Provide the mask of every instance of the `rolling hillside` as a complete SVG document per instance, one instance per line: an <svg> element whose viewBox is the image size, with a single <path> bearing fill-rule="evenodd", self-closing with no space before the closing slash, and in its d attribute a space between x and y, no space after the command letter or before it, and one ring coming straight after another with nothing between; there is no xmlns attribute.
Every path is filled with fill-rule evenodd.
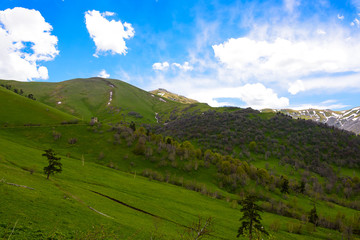
<svg viewBox="0 0 360 240"><path fill-rule="evenodd" d="M78 119L75 117L60 111L54 108L20 95L13 92L4 88L0 87L0 101L1 105L0 109L0 127L8 126L21 125L45 125L58 124L69 121Z"/></svg>
<svg viewBox="0 0 360 240"><path fill-rule="evenodd" d="M25 82L9 81L1 80L0 84L10 85L12 88L21 89L27 94L31 93L38 101L85 120L89 120L93 117L97 117L101 121L105 122L134 121L148 123L157 123L156 115L162 116L163 121L169 117L172 110L177 109L182 110L188 108L188 104L183 104L152 94L121 81L112 79L94 78L76 79L55 83L41 82ZM190 110L209 108L206 104L199 103Z"/></svg>
<svg viewBox="0 0 360 240"><path fill-rule="evenodd" d="M227 193L213 183L216 175L211 168L200 167L196 170L187 171L168 166L159 166L163 154L154 154L153 161L132 153L136 143L129 148L125 140L115 145L107 140L113 133L104 128L93 127L90 132L86 126L71 125L54 127L6 129L0 130L0 192L2 199L0 224L0 237L15 239L82 239L86 238L125 239L193 239L179 236L179 232L186 233L199 216L205 218L211 216L214 220L214 231L208 239L235 239L236 231L239 225L240 207L236 201L240 196L234 193ZM271 225L275 222L279 226L270 232L277 239L340 239L342 233L319 226L314 235L311 225L302 230L300 235L289 230L289 226L302 226L301 220L291 217L266 211L262 216L266 229L272 229ZM274 198L274 205L279 200L285 209L291 206L295 210L305 212L311 208L312 200L304 195L290 194L285 199L277 192L272 193L253 181L248 181L248 191L252 188L266 196L262 202L265 207L268 202L267 198ZM46 163L46 159L40 155L50 146L62 154L63 172L54 176L48 181L42 170ZM356 216L356 211L337 204L331 204L319 199L317 205L320 216L334 220L338 211L346 213L346 219ZM173 181L158 180L162 174L184 179L184 185L174 186ZM159 173L151 178L143 178L141 173L150 168ZM192 187L194 184L202 186L203 191L213 191L216 195L201 191L195 192ZM66 142L67 137L76 137L79 141L73 145ZM51 140L54 131L63 133L59 140ZM102 150L105 156L101 159L95 154Z"/></svg>

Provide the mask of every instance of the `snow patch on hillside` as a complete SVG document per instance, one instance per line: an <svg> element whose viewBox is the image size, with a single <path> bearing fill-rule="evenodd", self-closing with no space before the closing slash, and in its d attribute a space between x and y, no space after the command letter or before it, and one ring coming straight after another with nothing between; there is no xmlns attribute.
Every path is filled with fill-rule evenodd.
<svg viewBox="0 0 360 240"><path fill-rule="evenodd" d="M106 105L110 105L111 104L113 92L111 91L110 90L110 95L108 104Z"/></svg>

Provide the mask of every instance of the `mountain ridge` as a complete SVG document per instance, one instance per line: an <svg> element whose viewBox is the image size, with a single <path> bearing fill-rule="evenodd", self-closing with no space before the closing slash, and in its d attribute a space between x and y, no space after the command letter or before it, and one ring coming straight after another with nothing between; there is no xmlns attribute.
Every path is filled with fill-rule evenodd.
<svg viewBox="0 0 360 240"><path fill-rule="evenodd" d="M360 134L360 107L356 107L347 110L337 111L326 109L306 109L300 110L286 109L274 110L290 116L295 119L299 118L304 119L308 119L326 124L329 126L333 126L337 128L353 132L356 134ZM265 112L270 110L265 110Z"/></svg>
<svg viewBox="0 0 360 240"><path fill-rule="evenodd" d="M187 104L199 103L199 102L193 99L188 98L169 91L163 88L158 88L158 89L150 91L150 93L155 94L153 95L158 95L162 97L166 98L173 101L182 103Z"/></svg>

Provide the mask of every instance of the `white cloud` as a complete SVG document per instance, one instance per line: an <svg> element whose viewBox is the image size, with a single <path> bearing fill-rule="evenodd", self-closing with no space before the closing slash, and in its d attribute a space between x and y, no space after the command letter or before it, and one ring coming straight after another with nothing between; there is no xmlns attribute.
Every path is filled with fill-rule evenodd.
<svg viewBox="0 0 360 240"><path fill-rule="evenodd" d="M360 25L360 21L356 18L352 21L354 22L351 22L351 26L357 26L359 29Z"/></svg>
<svg viewBox="0 0 360 240"><path fill-rule="evenodd" d="M261 82L274 83L286 88L289 82L295 82L298 80L305 80L309 78L317 79L316 75L320 76L348 72L360 72L360 54L353 54L360 52L360 36L358 35L349 33L346 29L335 26L328 26L326 30L321 30L327 34L318 34L317 29L277 27L270 29L266 29L264 33L251 33L244 37L236 39L232 38L221 44L213 45L215 56L223 65L223 72L230 73L230 76L236 76L237 80L245 82L255 79ZM298 83L289 89L292 93L304 90ZM329 77L326 86L333 86L338 79Z"/></svg>
<svg viewBox="0 0 360 240"><path fill-rule="evenodd" d="M350 106L339 103L338 104L336 100L326 100L328 101L324 101L318 104L304 104L293 106L292 105L291 109L298 110L315 109L332 109L330 110L342 109Z"/></svg>
<svg viewBox="0 0 360 240"><path fill-rule="evenodd" d="M240 100L247 104L242 107L251 107L255 109L272 108L283 108L289 106L289 99L284 97L279 98L277 94L271 89L267 88L261 83L257 83L255 84L247 84L243 86L238 87L220 88L204 90L199 90L198 92L190 94L189 97L197 100L201 102L205 102L212 106L216 107L221 106L228 105L228 103L220 102L215 99L222 98L232 98Z"/></svg>
<svg viewBox="0 0 360 240"><path fill-rule="evenodd" d="M110 76L111 75L107 73L106 70L102 70L98 75L98 77L105 78L109 78Z"/></svg>
<svg viewBox="0 0 360 240"><path fill-rule="evenodd" d="M326 33L324 30L320 29L318 29L317 32L317 34L321 35L325 35Z"/></svg>
<svg viewBox="0 0 360 240"><path fill-rule="evenodd" d="M87 29L96 46L96 52L93 56L98 57L99 54L103 54L109 52L112 54L121 54L126 55L127 49L125 39L129 39L133 37L135 33L133 28L130 23L124 23L124 24L120 21L111 20L111 21L106 18L108 16L113 16L115 13L108 12L101 13L95 10L85 12L85 20Z"/></svg>
<svg viewBox="0 0 360 240"><path fill-rule="evenodd" d="M262 83L247 84L234 86L222 83L214 76L216 78L209 78L205 76L200 76L198 77L194 76L192 72L182 72L182 73L170 78L165 74L157 74L155 78L151 79L151 84L148 88L149 90L161 87L182 95L208 104L214 107L229 105L243 107L249 107L257 109L270 108L284 108L289 106L289 99L284 97L280 97L270 88L265 87ZM221 98L234 99L233 103L229 103L226 101L222 101ZM244 102L244 104L239 104L239 101Z"/></svg>
<svg viewBox="0 0 360 240"><path fill-rule="evenodd" d="M303 82L300 80L295 81L297 82L291 83L290 82L290 86L288 90L290 93L294 95L301 91L304 91L305 89Z"/></svg>
<svg viewBox="0 0 360 240"><path fill-rule="evenodd" d="M176 69L176 68L181 70L184 71L189 71L193 70L193 67L188 63L190 62L186 62L182 65L178 63L172 63L172 67Z"/></svg>
<svg viewBox="0 0 360 240"><path fill-rule="evenodd" d="M0 11L0 78L7 79L12 79L22 81L26 81L34 79L48 79L48 72L47 68L38 64L39 61L48 61L52 60L57 56L59 52L56 47L58 40L56 36L51 35L52 27L49 23L46 22L39 11L26 9L27 8L15 7L17 8Z"/></svg>
<svg viewBox="0 0 360 240"><path fill-rule="evenodd" d="M297 80L297 81L291 84L288 90L292 94L296 94L303 91L315 90L324 92L325 91L333 92L336 91L353 90L360 91L360 73L351 74L342 76L315 77L301 80Z"/></svg>
<svg viewBox="0 0 360 240"><path fill-rule="evenodd" d="M164 63L157 62L159 63L154 63L152 66L153 69L155 70L164 71L168 69L170 65L169 64L168 62L162 62Z"/></svg>
<svg viewBox="0 0 360 240"><path fill-rule="evenodd" d="M224 26L220 23L206 22L199 27L200 31L195 39L196 43L187 50L189 54L188 58L194 71L177 71L157 72L151 84L151 89L162 87L183 95L205 102L213 106L218 106L235 99L232 104L239 106L239 99L246 104L240 107L267 108L281 108L293 106L290 102L294 95L307 91L317 94L314 98L343 91L360 91L360 47L360 34L357 30L336 19L337 12L330 13L327 21L320 20L318 15L308 16L300 22L296 16L302 16L301 8L295 9L301 1L287 1L287 11L294 11L294 14L283 14L286 5L286 1L281 9L270 9L263 18L254 19L249 15L243 14L248 18L237 24L243 30L240 38L232 38L225 40L219 34ZM323 104L314 102L313 106L323 106L337 108L342 104ZM172 68L181 64L170 64Z"/></svg>
<svg viewBox="0 0 360 240"><path fill-rule="evenodd" d="M106 11L101 14L103 17L108 16L113 16L116 14L113 12Z"/></svg>
<svg viewBox="0 0 360 240"><path fill-rule="evenodd" d="M180 70L185 72L187 71L191 71L193 70L193 66L190 65L189 62L184 62L184 64L182 65L178 63L173 63L171 64L171 68L174 70ZM169 69L170 65L168 62L162 62L164 63L156 62L158 63L154 63L152 66L153 69L159 71L165 71Z"/></svg>
<svg viewBox="0 0 360 240"><path fill-rule="evenodd" d="M344 20L344 15L342 15L338 14L337 17L339 20Z"/></svg>

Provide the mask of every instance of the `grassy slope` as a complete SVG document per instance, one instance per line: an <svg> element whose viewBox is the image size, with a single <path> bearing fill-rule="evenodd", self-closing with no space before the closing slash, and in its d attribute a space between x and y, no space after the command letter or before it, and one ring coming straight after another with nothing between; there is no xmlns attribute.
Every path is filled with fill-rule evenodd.
<svg viewBox="0 0 360 240"><path fill-rule="evenodd" d="M89 162L100 162L104 164L110 161L115 161L118 165L119 169L125 171L140 171L145 168L154 166L139 156L135 156L125 147L125 143L119 146L112 144L112 133L105 132L95 134L85 126L58 126L50 127L0 129L1 166L0 177L7 181L27 185L26 181L33 182L43 192L25 194L23 189L3 184L0 189L6 197L6 204L0 211L5 213L8 217L0 223L2 227L8 227L7 234L16 220L24 218L24 234L35 234L39 229L43 229L46 222L53 222L61 234L70 234L76 230L86 231L93 225L104 221L109 228L117 230L120 235L127 236L137 233L136 239L144 239L153 229L154 219L135 214L131 211L126 215L122 209L116 217L125 221L102 220L91 216L95 214L85 206L89 205L111 216L112 206L109 201L86 191L88 187L115 197L135 202L134 198L149 199L136 206L151 212L155 209L169 218L174 218L183 224L189 224L194 220L196 215L205 213L222 220L216 221L217 231L220 235L232 237L238 226L239 213L233 209L224 201L210 199L193 192L165 184L150 182L138 177L134 180L133 176L96 165ZM99 114L109 121L117 120L128 111L138 111L145 117L141 121L154 121L154 112L170 112L176 105L180 110L190 107L168 101L164 103L157 98L146 95L142 90L134 88L130 92L127 84L116 80L110 80L115 87L114 92L113 104L122 104L120 114L109 113L109 109L105 106ZM51 146L64 155L74 156L76 158L63 158L69 168L56 178L58 187L45 181L41 173L44 161L41 157L42 150ZM263 218L267 228L274 219L280 219L282 232L276 234L279 239L311 239L307 233L303 235L295 235L284 232L288 221L297 221L266 213ZM78 93L74 92L68 96L73 97L71 107L84 112L88 110L92 115L97 103L95 95L90 98L96 102L91 103L78 101ZM202 171L185 174L185 178L192 179L205 183L213 188L218 188L212 181L215 172ZM329 206L320 202L319 211L334 216L339 211L352 215L355 211L335 205ZM312 203L309 199L291 196L289 201L296 202L305 209L311 209ZM176 236L177 227L169 223L162 223L163 227L162 231L171 236ZM334 236L335 232L326 230L320 230L314 239L325 239L326 235ZM25 118L23 113L11 119L6 113L2 119L13 122ZM34 203L34 210L41 212L40 216L31 209L21 212L17 209L27 208L29 202ZM24 99L39 106L47 106L32 100L27 99L0 88L15 97ZM20 167L32 167L37 170L32 176ZM53 131L59 132L63 135L60 140L55 141L52 136ZM73 137L78 138L78 143L74 145L68 145L67 140ZM109 89L113 89L106 82L102 95L107 94ZM41 234L55 234L50 228L45 228ZM170 168L163 168L158 171L170 171L175 174L178 170ZM90 80L73 80L81 86ZM85 156L86 164L83 168L80 163L81 156ZM72 206L62 200L65 194L71 201ZM202 105L196 105L190 110L207 108ZM71 82L66 93L76 86L71 81L67 82ZM69 226L81 221L77 229ZM99 87L99 83L91 80L94 88ZM41 112L35 116L42 120L44 113ZM101 162L98 157L102 151L105 155ZM108 211L103 211L97 206L105 207ZM129 155L129 159L124 160L123 155ZM117 182L127 182L119 187ZM134 162L135 166L131 168L129 162ZM64 208L69 215L62 214ZM66 106L64 100L64 105L53 105L57 107ZM75 199L81 199L85 205L78 201ZM133 228L138 224L142 228ZM107 103L108 98L101 100ZM41 101L47 101L45 96ZM175 205L181 199L179 206ZM163 208L156 208L157 204ZM84 92L83 96L89 96ZM75 198L70 197L75 194ZM92 167L89 171L88 166Z"/></svg>
<svg viewBox="0 0 360 240"><path fill-rule="evenodd" d="M59 124L63 121L71 120L77 118L75 117L48 106L44 104L19 95L12 92L4 88L0 87L0 101L1 105L0 118L0 127L7 123L8 126L30 124L40 124L44 125L53 124Z"/></svg>
<svg viewBox="0 0 360 240"><path fill-rule="evenodd" d="M183 228L165 220L160 220L128 208L101 196L95 194L89 190L97 191L154 214L171 220L183 225L190 225L199 216L213 216L215 223L215 235L227 239L234 239L240 215L238 209L233 209L226 201L209 198L185 189L163 183L153 182L146 179L87 162L82 166L81 161L62 156L63 172L47 182L41 168L46 164L46 160L41 156L42 151L28 147L0 138L0 149L4 149L0 152L0 176L2 180L0 184L0 193L2 197L0 231L0 237L7 239L13 227L17 223L11 239L19 239L30 238L37 239L52 237L67 239L81 232L91 231L92 227L103 223L107 232L113 231L121 239L148 239L153 231L159 226L158 232L165 234L165 239L174 239ZM297 222L297 221L271 214L265 212L263 219L266 229L276 218L280 223L280 230L276 235L276 239L325 239L329 237L333 239L339 239L340 235L334 231L318 228L317 232L311 236L306 233L298 235L285 232L287 222ZM8 185L3 182L15 183L35 188L32 190ZM89 210L89 206L113 218L108 218ZM25 170L30 168L36 171L32 174Z"/></svg>
<svg viewBox="0 0 360 240"><path fill-rule="evenodd" d="M173 100L179 102L187 104L190 104L197 103L197 101L174 93L168 92L167 90L161 89L157 89L149 92L155 95L159 95L165 98Z"/></svg>
<svg viewBox="0 0 360 240"><path fill-rule="evenodd" d="M29 168L37 161L42 163L35 164L35 168L40 175L44 161L40 156L43 149L51 147L63 155L71 156L76 158L67 159L75 164L81 165L81 159L84 155L85 162L85 166L97 166L97 174L92 173L88 176L82 171L87 168L79 168L73 165L69 175L64 174L59 175L59 179L68 179L66 186L75 191L69 191L73 194L82 190L74 186L70 177L76 179L80 178L89 179L85 182L98 182L97 175L102 178L100 185L110 186L111 189L116 188L108 182L127 182L134 177L126 174L124 175L129 176L128 180L121 180L116 176L107 179L108 173L104 170L113 171L93 164L93 162L99 162L106 165L109 161L114 162L118 169L124 171L130 171L140 173L143 169L152 168L163 173L167 171L189 180L196 179L197 182L204 183L213 191L218 191L232 200L238 196L222 192L214 182L216 171L211 169L203 169L186 173L179 170L168 167L156 168L156 165L141 157L133 155L125 143L118 145L114 145L111 140L112 133L105 130L95 133L85 126L68 125L70 126L44 127L36 127L4 129L0 129L0 135L5 142L0 148L7 146L12 146L3 157L15 163L18 161L22 162L21 166ZM317 202L318 213L326 216L335 217L338 212L346 213L349 217L355 215L356 211L333 204L329 204L322 201ZM313 201L306 196L298 195L299 196L290 195L286 202L301 208L306 211L312 208ZM297 220L286 218L271 214L264 214L270 218L264 218L268 227L274 219L280 219L282 231L286 231L288 222L297 222ZM262 188L251 183L249 187L270 195L273 199L282 199L282 194L268 193ZM167 199L168 203L159 201L160 205L165 206L170 209L173 201L177 200L180 196L170 196ZM110 189L98 189L96 185L91 189L115 196L117 192L107 191ZM62 137L55 141L52 136L53 130L62 133ZM67 144L67 138L74 137L78 138L78 142L73 145ZM152 188L143 183L135 183L130 188L143 188L143 185L150 189ZM286 169L276 168L279 173L288 175ZM154 201L150 206L156 205L159 200L154 196L150 196ZM100 151L104 153L104 159L98 159ZM138 193L131 192L127 192L128 196L139 195ZM26 145L25 149L31 149L34 153L30 153L21 148ZM202 211L194 210L194 215L198 214L202 215ZM275 167L276 163L271 160L270 168ZM164 190L161 196L167 195L169 190ZM24 179L15 174L13 179ZM310 235L305 234L299 235L299 239ZM235 223L232 229L236 229L237 219L234 219ZM26 203L20 203L16 206L26 206ZM84 223L84 226L89 226L93 223ZM158 194L153 186L153 194ZM141 207L151 212L145 205ZM223 200L221 204L230 205ZM33 160L26 156L35 156ZM299 178L296 174L290 178ZM180 208L176 214L182 214ZM334 232L326 230L329 234L334 234ZM231 212L239 217L238 212ZM204 202L204 207L207 204L205 200L200 200ZM128 155L128 159L124 159L124 155ZM62 228L68 229L65 224ZM137 189L140 191L145 191L145 189ZM135 166L130 166L132 161ZM163 216L168 216L167 211ZM138 230L132 229L132 233ZM115 171L118 174L122 175L122 173ZM180 191L188 192L183 189ZM207 206L213 208L213 206L209 205ZM94 204L98 204L95 200ZM198 207L194 209L202 209Z"/></svg>
<svg viewBox="0 0 360 240"><path fill-rule="evenodd" d="M152 94L121 81L112 79L92 78L86 79L75 79L56 83L44 82L28 82L6 81L2 80L0 83L10 85L14 88L21 89L27 94L32 93L37 100L60 110L76 116L87 121L92 117L98 117L100 121L111 122L117 122L122 120L129 121L136 121L146 123L156 123L155 112L161 113L167 116L170 111L176 107L180 109L188 108L188 105L179 103L156 96L152 96ZM200 109L208 109L208 105L199 103L191 110ZM136 112L141 114L143 118L135 118L127 114L130 112ZM110 92L114 92L110 106L108 104L110 96Z"/></svg>

